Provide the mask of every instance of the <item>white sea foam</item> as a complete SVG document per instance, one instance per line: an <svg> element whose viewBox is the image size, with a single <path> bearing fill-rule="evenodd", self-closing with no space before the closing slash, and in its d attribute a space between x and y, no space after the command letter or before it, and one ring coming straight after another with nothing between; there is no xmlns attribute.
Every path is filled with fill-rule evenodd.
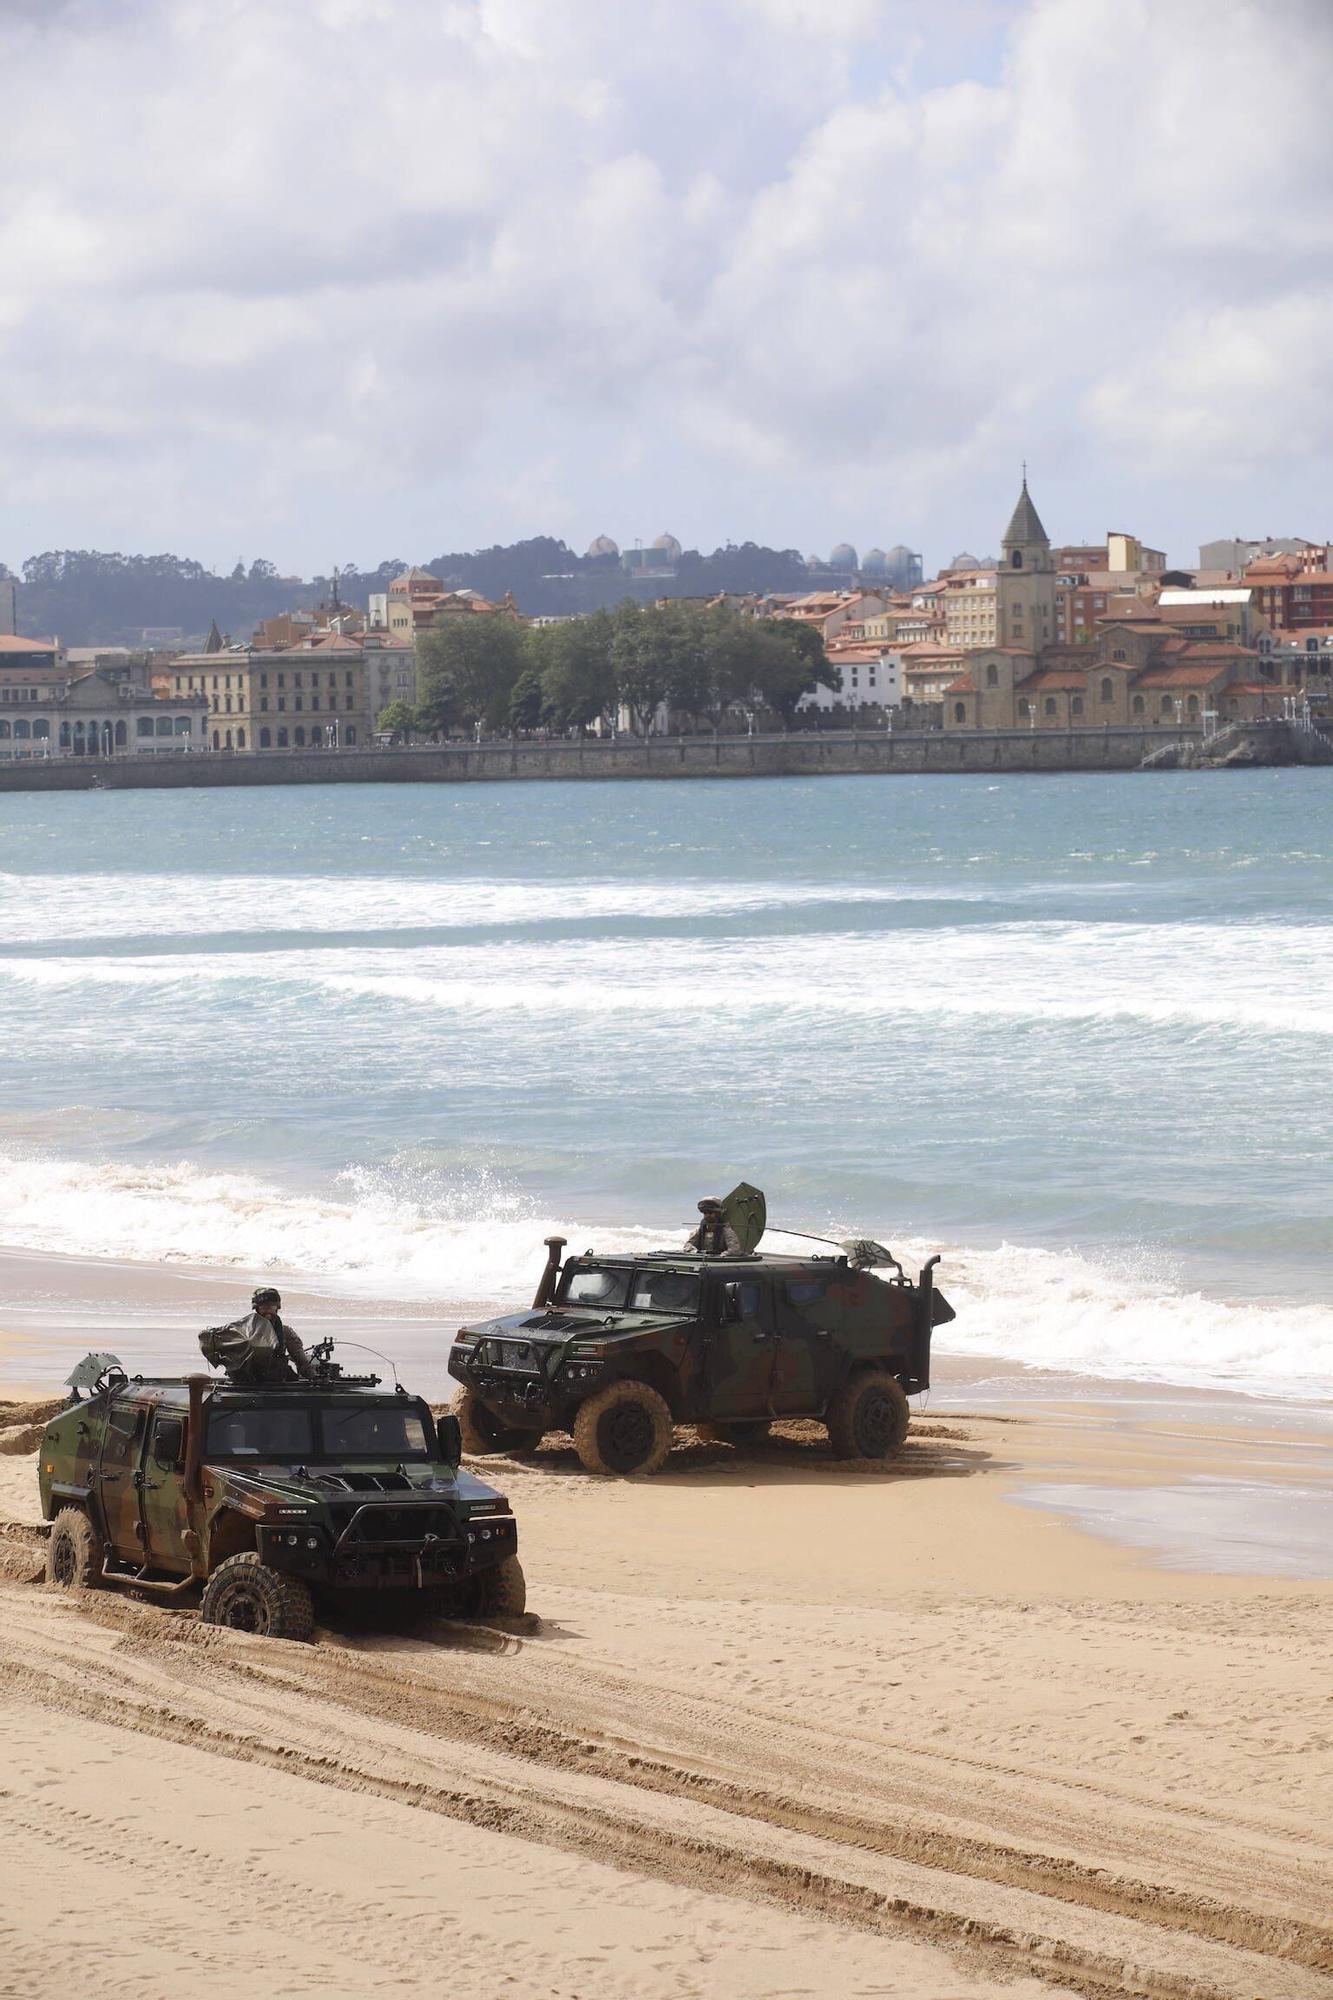
<svg viewBox="0 0 1333 2000"><path fill-rule="evenodd" d="M695 1007L749 1017L782 1010L890 1019L926 1014L1024 1021L1128 1021L1308 1038L1333 1035L1333 926L1063 924L1039 922L882 933L826 932L818 939L818 980L812 980L809 937L675 938L650 944L622 937L567 943L510 942L502 949L478 945L279 949L259 955L210 952L111 957L0 958L0 982L71 993L84 988L229 989L244 986L253 1000L284 997L282 989L477 1016L519 1010L529 1015L680 1014L684 994Z"/></svg>
<svg viewBox="0 0 1333 2000"><path fill-rule="evenodd" d="M496 881L482 878L212 876L199 874L35 876L0 873L0 939L16 942L59 937L101 940L234 933L248 935L538 926L555 922L703 918L809 908L993 900L995 891L975 884L746 882L710 879L652 882L609 879ZM1066 892L1067 884L1020 885L1003 893L1025 901ZM1115 885L1097 885L1096 893L1108 893Z"/></svg>
<svg viewBox="0 0 1333 2000"><path fill-rule="evenodd" d="M610 1250L657 1249L679 1240L680 1216L664 1215L642 1227L541 1214L486 1177L351 1170L343 1176L336 1197L287 1192L256 1176L169 1164L139 1167L0 1155L0 1232L7 1247L156 1262L177 1262L298 1278L330 1293L459 1307L480 1302L517 1303L530 1295L547 1233ZM959 1317L936 1337L941 1349L1108 1377L1227 1388L1279 1395L1333 1395L1333 1309L1320 1305L1221 1301L1174 1288L1134 1256L1103 1262L1082 1255L1008 1246L993 1250L901 1241L897 1248L910 1267L939 1247L945 1252L938 1279ZM893 1240L892 1227L869 1216L857 1225Z"/></svg>

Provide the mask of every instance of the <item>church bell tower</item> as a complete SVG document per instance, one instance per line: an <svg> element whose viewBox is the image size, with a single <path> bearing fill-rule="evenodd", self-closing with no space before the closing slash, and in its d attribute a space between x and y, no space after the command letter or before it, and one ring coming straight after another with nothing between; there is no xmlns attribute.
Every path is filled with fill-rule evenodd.
<svg viewBox="0 0 1333 2000"><path fill-rule="evenodd" d="M1054 563L1050 542L1029 494L1025 470L1020 495L1003 538L1001 567L998 578L1000 645L1038 654L1057 637Z"/></svg>

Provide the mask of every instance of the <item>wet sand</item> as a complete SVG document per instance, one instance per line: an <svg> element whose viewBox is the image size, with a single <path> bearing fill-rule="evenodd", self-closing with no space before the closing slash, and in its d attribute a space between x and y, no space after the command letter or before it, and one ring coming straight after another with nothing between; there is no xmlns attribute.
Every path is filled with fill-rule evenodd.
<svg viewBox="0 0 1333 2000"><path fill-rule="evenodd" d="M900 1460L887 1473L835 1463L817 1426L790 1425L745 1453L684 1436L664 1475L632 1484L589 1479L560 1438L530 1461L475 1461L515 1501L532 1616L511 1628L322 1628L307 1648L203 1629L195 1615L100 1592L76 1602L39 1588L33 1452L0 1451L0 1685L6 1744L0 1872L29 1886L0 1924L7 1993L49 1996L78 1978L83 1935L109 1935L98 1984L111 1995L199 1997L246 1983L294 1995L413 1994L438 1971L474 1996L898 1995L927 2000L1126 1993L1162 2000L1323 2000L1333 1987L1333 1721L1326 1664L1333 1646L1333 1583L1282 1564L1333 1500L1329 1410L1090 1382L946 1360ZM235 1310L236 1281L175 1271L117 1278L127 1301L108 1304L103 1270L42 1259L60 1313L80 1316L53 1339L43 1306L4 1316L7 1372L49 1393L53 1351L140 1339L159 1365L188 1366L197 1325ZM375 1322L365 1337L435 1368L451 1328L401 1306ZM345 1308L290 1294L298 1325ZM159 1918L168 1906L190 1912L174 1934ZM12 1406L0 1426L24 1441Z"/></svg>

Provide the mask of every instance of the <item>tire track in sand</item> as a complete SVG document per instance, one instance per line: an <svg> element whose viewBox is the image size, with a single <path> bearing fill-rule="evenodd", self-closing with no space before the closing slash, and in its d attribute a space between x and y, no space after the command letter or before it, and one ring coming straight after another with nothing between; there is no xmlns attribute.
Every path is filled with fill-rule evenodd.
<svg viewBox="0 0 1333 2000"><path fill-rule="evenodd" d="M483 1696L430 1681L406 1659L325 1646L299 1650L214 1632L115 1600L89 1603L94 1621L48 1599L47 1631L36 1648L0 1639L0 1671L15 1690L45 1705L331 1786L381 1797L698 1889L763 1900L843 1925L945 1945L996 1976L1035 1975L1092 1996L1140 1994L1147 2000L1229 2000L1263 1991L1266 2000L1309 2000L1326 1993L1329 1939L1312 1925L1277 1925L1244 1909L1220 1909L1137 1882L1108 1881L1079 1866L898 1824L878 1824L747 1781L636 1753L535 1717L497 1692ZM226 1721L203 1711L217 1696L230 1713ZM86 1644L96 1626L102 1645Z"/></svg>

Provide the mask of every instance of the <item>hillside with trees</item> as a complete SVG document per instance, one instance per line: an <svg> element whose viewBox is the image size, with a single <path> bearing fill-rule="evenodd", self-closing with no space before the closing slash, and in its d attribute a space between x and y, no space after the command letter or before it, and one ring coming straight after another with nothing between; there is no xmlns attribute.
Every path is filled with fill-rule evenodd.
<svg viewBox="0 0 1333 2000"><path fill-rule="evenodd" d="M264 557L220 574L193 560L169 554L140 556L85 550L60 550L29 557L15 574L0 562L0 578L17 574L19 629L30 636L58 635L68 644L141 645L146 632L178 632L184 641L201 640L215 620L221 631L243 639L266 618L328 600L333 590L332 576L284 576ZM673 577L630 578L615 556L579 557L560 539L537 537L510 545L438 555L423 565L451 587L467 587L494 601L509 591L527 616L560 616L611 608L626 600L712 596L721 591L798 591L811 586L804 562L796 550L775 550L751 543L719 549L708 555L684 550ZM341 601L363 608L370 592L381 591L409 564L394 558L367 570L350 563L338 574Z"/></svg>

